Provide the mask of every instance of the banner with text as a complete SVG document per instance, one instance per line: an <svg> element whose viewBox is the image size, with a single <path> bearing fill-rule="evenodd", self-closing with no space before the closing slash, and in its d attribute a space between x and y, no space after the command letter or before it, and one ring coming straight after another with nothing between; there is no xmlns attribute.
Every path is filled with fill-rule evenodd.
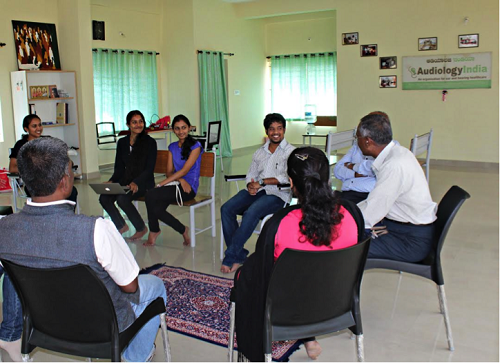
<svg viewBox="0 0 500 363"><path fill-rule="evenodd" d="M403 79L402 90L461 89L486 88L491 88L491 52L485 53L476 53L411 57L403 57Z"/></svg>

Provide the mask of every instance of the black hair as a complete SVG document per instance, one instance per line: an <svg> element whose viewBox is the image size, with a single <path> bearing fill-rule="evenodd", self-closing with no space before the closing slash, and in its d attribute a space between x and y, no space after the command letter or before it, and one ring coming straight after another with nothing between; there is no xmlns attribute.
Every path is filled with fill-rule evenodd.
<svg viewBox="0 0 500 363"><path fill-rule="evenodd" d="M127 114L126 119L126 123L128 127L133 116L139 115L142 119L144 123L144 127L141 133L137 135L137 137L132 147L132 151L128 160L122 180L119 182L123 185L128 185L136 178L140 175L146 166L148 154L148 149L149 145L146 131L146 127L144 115L138 110L132 110Z"/></svg>
<svg viewBox="0 0 500 363"><path fill-rule="evenodd" d="M35 119L41 120L39 116L35 114L30 114L26 116L25 116L23 120L23 130L24 130L28 129L31 122ZM25 138L29 138L27 137L30 135L26 134L21 137Z"/></svg>
<svg viewBox="0 0 500 363"><path fill-rule="evenodd" d="M188 134L182 146L181 154L181 158L182 160L186 160L188 159L191 152L191 148L195 145L197 141L188 133ZM191 125L191 124L189 120L185 115L180 114L176 116L175 116L172 122L172 129L174 129L176 123L180 121L184 121L190 129Z"/></svg>
<svg viewBox="0 0 500 363"><path fill-rule="evenodd" d="M343 216L339 211L340 209L339 199L334 193L329 183L330 175L330 168L328 160L323 151L312 147L296 148L290 155L287 162L288 174L293 183L293 189L301 204L302 216L299 226L301 232L305 238L301 238L299 242L305 242L307 241L316 246L330 246L332 242L338 238L336 225L340 224Z"/></svg>
<svg viewBox="0 0 500 363"><path fill-rule="evenodd" d="M61 140L54 137L42 137L33 140L25 144L20 150L17 158L17 162L20 174L27 188L33 197L40 197L52 195L65 174L69 176L69 158L67 154L68 146Z"/></svg>
<svg viewBox="0 0 500 363"><path fill-rule="evenodd" d="M393 139L392 130L389 118L387 114L378 110L367 115L362 118L358 127L359 132L362 137L368 137L372 139L376 144L381 145L386 145L390 143Z"/></svg>
<svg viewBox="0 0 500 363"><path fill-rule="evenodd" d="M286 121L284 117L281 114L277 113L269 113L271 114L267 114L264 120L263 124L265 128L266 132L267 131L272 123L275 122L281 123L281 124L285 130L286 128Z"/></svg>

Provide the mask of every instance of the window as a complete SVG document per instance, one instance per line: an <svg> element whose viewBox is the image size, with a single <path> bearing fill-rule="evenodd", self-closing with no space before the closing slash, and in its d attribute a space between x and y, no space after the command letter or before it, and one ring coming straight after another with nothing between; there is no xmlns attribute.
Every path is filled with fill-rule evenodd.
<svg viewBox="0 0 500 363"><path fill-rule="evenodd" d="M129 111L137 109L144 114L147 124L153 115L158 114L158 90L156 52L142 51L102 49L93 49L94 89L96 117L96 123L105 122L113 122L117 131L127 129L126 122L126 116Z"/></svg>
<svg viewBox="0 0 500 363"><path fill-rule="evenodd" d="M271 73L271 110L282 114L288 120L304 120L305 104L316 104L316 115L337 116L336 98L336 53L313 53L292 55L272 56L270 61Z"/></svg>

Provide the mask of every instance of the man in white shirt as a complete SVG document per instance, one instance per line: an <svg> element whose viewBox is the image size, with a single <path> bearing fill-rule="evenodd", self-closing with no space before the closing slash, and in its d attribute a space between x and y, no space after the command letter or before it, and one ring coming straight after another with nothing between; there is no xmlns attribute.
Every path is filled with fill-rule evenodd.
<svg viewBox="0 0 500 363"><path fill-rule="evenodd" d="M362 118L356 133L359 147L364 155L375 157L372 168L377 180L374 188L365 201L360 202L358 206L362 212L365 220L365 228L373 231L374 238L372 238L368 258L384 258L410 262L418 262L425 258L432 248L434 227L433 223L436 219L437 204L432 201L427 181L420 165L415 157L408 149L396 144L392 139L392 131L389 119L386 115L379 113L368 115Z"/></svg>
<svg viewBox="0 0 500 363"><path fill-rule="evenodd" d="M74 202L66 200L72 190L74 180L72 163L67 154L68 147L64 142L56 138L39 138L28 143L21 148L18 158L19 171L33 197L20 213L8 216L0 220L0 232L3 238L0 247L0 257L22 265L38 268L64 267L82 263L91 267L105 286L109 293L114 305L120 331L126 330L144 310L150 302L161 296L166 303L166 292L162 280L153 275L138 275L139 268L128 246L112 222L101 218L74 214ZM160 322L158 316L149 321L137 334L122 354L123 358L128 361L149 361L154 353L154 343ZM3 315L17 313L4 311Z"/></svg>
<svg viewBox="0 0 500 363"><path fill-rule="evenodd" d="M286 121L282 115L277 113L267 114L264 120L264 125L268 139L265 144L254 153L251 165L246 176L247 189L241 191L226 202L221 208L221 218L224 237L227 247L220 271L224 273L234 272L244 262L249 251L243 248L246 242L258 224L260 219L281 209L290 200L290 192L279 190L278 185L288 183L287 164L288 155L296 148L285 140ZM240 226L237 222L237 215L243 215Z"/></svg>

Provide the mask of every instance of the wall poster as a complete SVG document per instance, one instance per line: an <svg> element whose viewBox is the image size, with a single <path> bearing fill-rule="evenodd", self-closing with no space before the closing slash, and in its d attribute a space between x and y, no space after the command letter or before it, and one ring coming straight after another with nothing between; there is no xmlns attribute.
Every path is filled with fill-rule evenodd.
<svg viewBox="0 0 500 363"><path fill-rule="evenodd" d="M491 52L473 53L459 54L439 55L416 57L403 57L403 69L402 90L458 89L491 88Z"/></svg>

